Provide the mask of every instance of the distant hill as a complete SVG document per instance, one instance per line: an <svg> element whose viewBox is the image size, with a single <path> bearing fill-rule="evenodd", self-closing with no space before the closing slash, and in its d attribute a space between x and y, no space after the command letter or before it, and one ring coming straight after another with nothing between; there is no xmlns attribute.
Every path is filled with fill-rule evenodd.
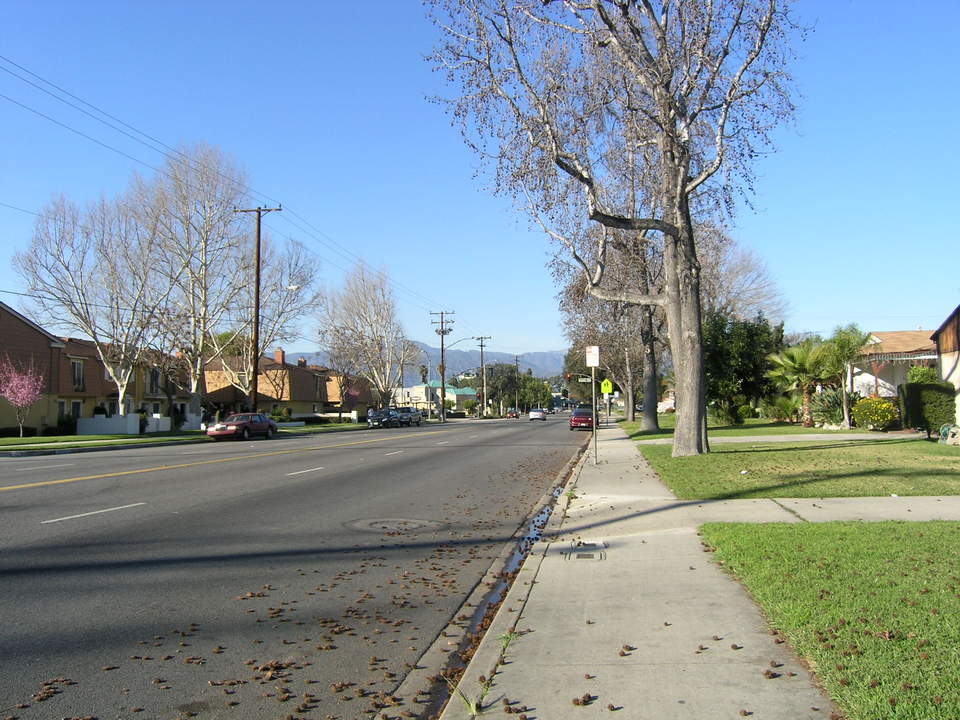
<svg viewBox="0 0 960 720"><path fill-rule="evenodd" d="M522 353L516 356L508 353L484 351L484 360L487 365L498 363L513 364L518 357L520 372L525 373L529 368L536 377L547 378L562 374L565 350ZM476 371L480 366L480 352L478 348L462 349L456 347L446 351L447 378L461 373ZM322 352L305 352L287 351L287 361L293 363L302 356L310 364L327 365L327 355ZM439 379L436 368L440 361L440 348L416 342L419 347L427 353L430 379ZM408 386L420 382L418 367L423 363L422 357L411 367L404 369L404 385Z"/></svg>

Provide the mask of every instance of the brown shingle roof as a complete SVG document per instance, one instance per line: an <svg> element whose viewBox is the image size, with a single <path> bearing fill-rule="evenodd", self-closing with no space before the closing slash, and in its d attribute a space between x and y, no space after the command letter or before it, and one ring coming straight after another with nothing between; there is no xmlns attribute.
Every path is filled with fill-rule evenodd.
<svg viewBox="0 0 960 720"><path fill-rule="evenodd" d="M900 353L914 353L935 352L935 345L931 338L931 330L915 330L913 331L879 331L871 333L872 338L876 338L879 342L868 344L863 351L864 355Z"/></svg>

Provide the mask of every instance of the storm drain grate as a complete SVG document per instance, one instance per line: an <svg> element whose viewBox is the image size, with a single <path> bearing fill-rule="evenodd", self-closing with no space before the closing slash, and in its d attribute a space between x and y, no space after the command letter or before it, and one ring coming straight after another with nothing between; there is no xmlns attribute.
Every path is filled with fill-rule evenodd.
<svg viewBox="0 0 960 720"><path fill-rule="evenodd" d="M572 540L569 545L570 549L564 553L564 559L569 560L602 560L606 559L606 554L605 549L609 546L604 540Z"/></svg>

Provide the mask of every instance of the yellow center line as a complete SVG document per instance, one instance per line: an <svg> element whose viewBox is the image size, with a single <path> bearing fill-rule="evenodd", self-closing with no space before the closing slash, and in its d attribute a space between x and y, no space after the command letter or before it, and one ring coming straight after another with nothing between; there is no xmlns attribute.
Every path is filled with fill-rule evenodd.
<svg viewBox="0 0 960 720"><path fill-rule="evenodd" d="M122 471L54 480L26 483L8 486L0 486L0 492L71 483L88 480L102 479L199 466L275 456L308 453L322 450L382 442L390 440L397 440L397 435L379 438L327 445L311 448L305 448L275 451L238 456L151 467ZM448 432L450 430L438 430L426 432L416 433L417 437Z"/></svg>

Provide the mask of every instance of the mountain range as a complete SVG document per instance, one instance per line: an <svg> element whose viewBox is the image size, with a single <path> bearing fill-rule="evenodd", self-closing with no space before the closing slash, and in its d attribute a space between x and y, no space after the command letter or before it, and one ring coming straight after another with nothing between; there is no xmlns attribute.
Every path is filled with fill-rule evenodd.
<svg viewBox="0 0 960 720"><path fill-rule="evenodd" d="M500 352L485 350L483 360L488 365L499 363L511 364L518 363L521 372L525 373L529 369L535 377L547 378L562 374L565 352L564 350L528 352L516 355ZM446 350L446 376L450 378L464 372L476 372L480 366L480 352L478 348L470 349L451 348ZM440 362L440 348L414 341L426 354L430 380L438 380L437 366ZM295 362L297 358L304 357L308 364L327 365L327 355L323 352L300 352L292 351L287 353L288 361ZM420 382L419 366L424 363L422 356L410 367L404 369L404 385L409 386Z"/></svg>

